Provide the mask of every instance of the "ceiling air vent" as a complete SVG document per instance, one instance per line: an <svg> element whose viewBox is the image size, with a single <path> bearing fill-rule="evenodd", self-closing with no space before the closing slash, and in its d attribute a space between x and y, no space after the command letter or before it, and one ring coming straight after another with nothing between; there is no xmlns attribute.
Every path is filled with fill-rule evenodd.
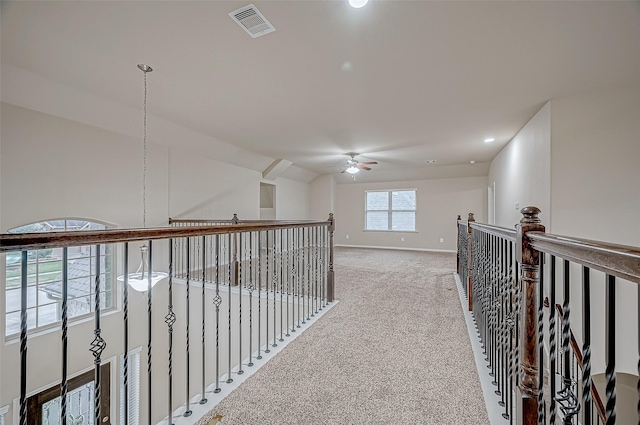
<svg viewBox="0 0 640 425"><path fill-rule="evenodd" d="M251 4L229 13L229 16L243 28L252 38L256 38L274 31L276 30L273 26L252 3Z"/></svg>

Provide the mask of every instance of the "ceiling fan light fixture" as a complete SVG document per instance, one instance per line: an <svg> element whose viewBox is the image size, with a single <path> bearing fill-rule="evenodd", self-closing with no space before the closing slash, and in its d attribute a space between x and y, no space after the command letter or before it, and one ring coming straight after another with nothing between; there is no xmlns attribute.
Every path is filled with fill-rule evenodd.
<svg viewBox="0 0 640 425"><path fill-rule="evenodd" d="M346 169L346 172L351 174L355 174L359 172L359 169L355 166L350 166L350 167Z"/></svg>

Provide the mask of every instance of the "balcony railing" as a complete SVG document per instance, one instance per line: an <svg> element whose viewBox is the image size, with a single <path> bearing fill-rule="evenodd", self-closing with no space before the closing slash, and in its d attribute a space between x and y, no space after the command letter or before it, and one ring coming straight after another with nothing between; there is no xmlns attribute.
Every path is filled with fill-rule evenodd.
<svg viewBox="0 0 640 425"><path fill-rule="evenodd" d="M475 223L471 213L466 221L458 220L458 273L475 320L497 396L505 419L518 424L615 424L618 410L626 416L619 423L638 423L637 404L617 405L616 376L640 364L640 339L637 334L640 308L640 248L547 234L538 216L540 212L535 206L522 209L523 218L514 230ZM604 398L593 383L594 372L605 371ZM616 364L617 353L624 353L627 364ZM616 310L619 317L625 317L625 326L616 326ZM628 337L617 340L616 335L625 333Z"/></svg>
<svg viewBox="0 0 640 425"><path fill-rule="evenodd" d="M3 380L3 394L15 394L18 424L25 425L33 421L28 412L28 400L44 385L38 375L44 366L49 374L60 365L55 385L59 385L60 398L56 421L66 425L70 419L67 398L71 376L93 367L91 424L120 422L108 417L116 411L126 425L132 422L128 385L131 381L129 355L138 344L146 358L146 373L139 378L143 384L140 394L140 423L172 422L177 415L189 416L195 403L206 404L208 396L221 392L225 385L263 359L264 355L299 331L334 300L333 241L334 220L331 214L327 221L239 221L235 216L233 220L171 220L171 227L148 229L119 229L79 232L0 234L0 252L22 252L20 344L12 360L10 351L3 352L3 361L20 364L15 383ZM107 315L102 310L100 260L93 265L96 269L92 301L94 314L92 324L70 326L67 315L68 261L63 260L62 281L61 323L56 335L35 335L27 331L28 310L27 275L28 250L62 248L65 256L68 247L93 245L98 255L105 245L110 245L124 283L117 287L120 309ZM148 271L158 268L168 270L166 282L153 287L153 276L146 274L147 284L143 294L130 290L128 278L137 257L133 246L142 243L148 251ZM103 365L118 357L123 358L121 367L123 403L122 409L105 407L104 372ZM60 351L55 353L52 342L58 340ZM47 339L44 351L40 338Z"/></svg>

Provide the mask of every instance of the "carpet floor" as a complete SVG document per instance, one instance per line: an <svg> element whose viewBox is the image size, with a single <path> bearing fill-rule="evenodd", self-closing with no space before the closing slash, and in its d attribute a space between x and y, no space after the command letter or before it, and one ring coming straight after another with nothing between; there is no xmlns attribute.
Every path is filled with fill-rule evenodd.
<svg viewBox="0 0 640 425"><path fill-rule="evenodd" d="M265 425L270 424L489 424L488 417L454 278L456 254L345 248L335 248L336 296L340 302L201 419L197 425L204 425L219 417L221 424Z"/></svg>

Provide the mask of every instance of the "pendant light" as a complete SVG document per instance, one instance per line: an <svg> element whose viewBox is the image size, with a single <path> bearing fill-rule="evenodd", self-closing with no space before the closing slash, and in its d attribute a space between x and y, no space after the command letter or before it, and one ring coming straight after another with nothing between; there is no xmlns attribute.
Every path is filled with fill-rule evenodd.
<svg viewBox="0 0 640 425"><path fill-rule="evenodd" d="M144 244L140 247L141 253L141 262L136 272L132 273L127 276L127 281L131 288L139 292L143 292L149 289L149 283L152 287L158 282L169 275L163 272L155 272L150 270L148 254L149 253L148 245ZM147 136L147 74L153 70L150 66L143 64L136 65L144 74L144 113L143 126L144 130L143 137L143 228L146 228L146 181L147 159L147 146L146 142ZM118 276L118 281L125 281L125 276Z"/></svg>

